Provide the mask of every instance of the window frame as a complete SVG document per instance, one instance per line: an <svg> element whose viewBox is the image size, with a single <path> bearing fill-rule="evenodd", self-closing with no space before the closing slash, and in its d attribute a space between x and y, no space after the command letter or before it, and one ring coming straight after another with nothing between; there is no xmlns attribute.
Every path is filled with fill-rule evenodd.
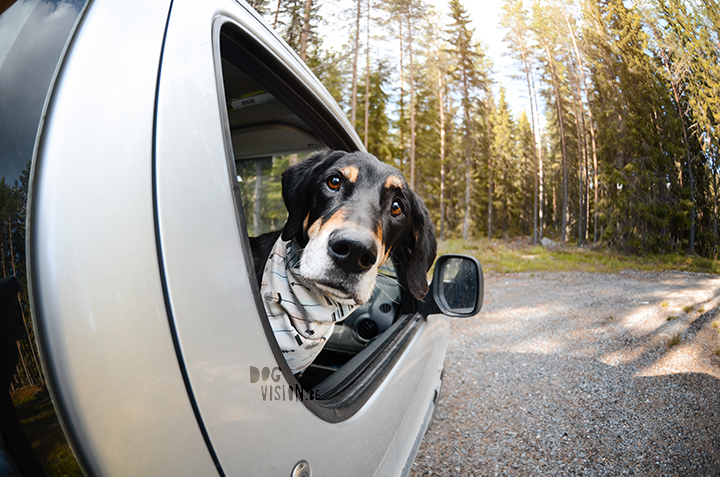
<svg viewBox="0 0 720 477"><path fill-rule="evenodd" d="M248 270L254 270L254 266L240 190L235 177L235 163L229 119L227 111L222 66L222 59L228 61L274 96L309 126L328 148L351 152L364 150L358 139L341 126L341 120L299 75L261 43L255 36L230 18L217 17L214 26L215 73L220 103L229 177L232 183L237 222ZM402 290L399 317L402 324L388 330L392 333L383 340L384 345L373 348L367 347L358 353L357 368L351 368L336 386L319 399L305 397L301 402L318 417L330 423L337 423L347 420L360 410L392 370L420 328L425 316L418 312L418 303L406 292ZM287 383L294 390L303 387L291 372L276 341L263 304L257 279L253 273L250 281L255 302L269 345ZM406 290L404 263L407 263L407 252L399 249L393 256L401 287ZM304 66L295 54L291 53L300 65Z"/></svg>

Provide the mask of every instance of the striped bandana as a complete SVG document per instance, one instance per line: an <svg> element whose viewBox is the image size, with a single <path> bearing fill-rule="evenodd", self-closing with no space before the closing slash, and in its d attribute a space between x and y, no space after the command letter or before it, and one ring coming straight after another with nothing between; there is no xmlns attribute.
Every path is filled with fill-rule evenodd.
<svg viewBox="0 0 720 477"><path fill-rule="evenodd" d="M266 311L277 342L293 374L300 372L312 363L332 334L335 323L344 320L357 306L338 303L302 281L299 271L302 250L297 250L293 241L286 242L279 238L273 247L264 269L261 286L261 294Z"/></svg>

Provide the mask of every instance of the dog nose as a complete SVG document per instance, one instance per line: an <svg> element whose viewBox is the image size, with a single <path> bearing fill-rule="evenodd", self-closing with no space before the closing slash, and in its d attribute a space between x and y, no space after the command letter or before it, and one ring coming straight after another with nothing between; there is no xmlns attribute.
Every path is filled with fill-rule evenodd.
<svg viewBox="0 0 720 477"><path fill-rule="evenodd" d="M328 243L329 253L337 265L343 270L349 273L359 273L368 270L375 264L377 256L377 247L374 238L371 234L353 230L347 230L343 231L337 230L330 235Z"/></svg>

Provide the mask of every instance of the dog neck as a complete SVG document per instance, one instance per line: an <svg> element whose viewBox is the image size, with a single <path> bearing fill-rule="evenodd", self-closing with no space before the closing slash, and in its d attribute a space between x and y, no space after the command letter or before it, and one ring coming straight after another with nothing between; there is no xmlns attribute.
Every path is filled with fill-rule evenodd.
<svg viewBox="0 0 720 477"><path fill-rule="evenodd" d="M300 261L303 249L296 246L293 241L283 241L280 237L274 245L266 264L261 282L261 294L268 317L279 345L293 373L301 371L313 361L331 335L336 322L342 321L355 309L356 305L343 304L322 293L314 287L304 281L299 273Z"/></svg>

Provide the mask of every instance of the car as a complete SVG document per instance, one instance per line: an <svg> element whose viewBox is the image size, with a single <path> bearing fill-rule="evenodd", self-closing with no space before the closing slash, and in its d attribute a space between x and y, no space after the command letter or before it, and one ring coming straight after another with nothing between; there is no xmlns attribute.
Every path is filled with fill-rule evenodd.
<svg viewBox="0 0 720 477"><path fill-rule="evenodd" d="M365 150L348 119L316 77L246 2L230 0L125 0L18 0L0 15L0 153L3 157L2 174L9 183L23 174L29 181L26 228L27 280L33 327L53 404L75 456L86 475L407 476L438 399L449 332L449 316L470 317L480 312L483 293L482 268L474 258L448 254L437 259L428 297L419 302L406 293L402 251L383 267L374 297L338 327L316 362L300 378L291 374L271 331L253 271L249 237L282 227L285 212L280 195L280 174L287 166L320 149Z"/></svg>

